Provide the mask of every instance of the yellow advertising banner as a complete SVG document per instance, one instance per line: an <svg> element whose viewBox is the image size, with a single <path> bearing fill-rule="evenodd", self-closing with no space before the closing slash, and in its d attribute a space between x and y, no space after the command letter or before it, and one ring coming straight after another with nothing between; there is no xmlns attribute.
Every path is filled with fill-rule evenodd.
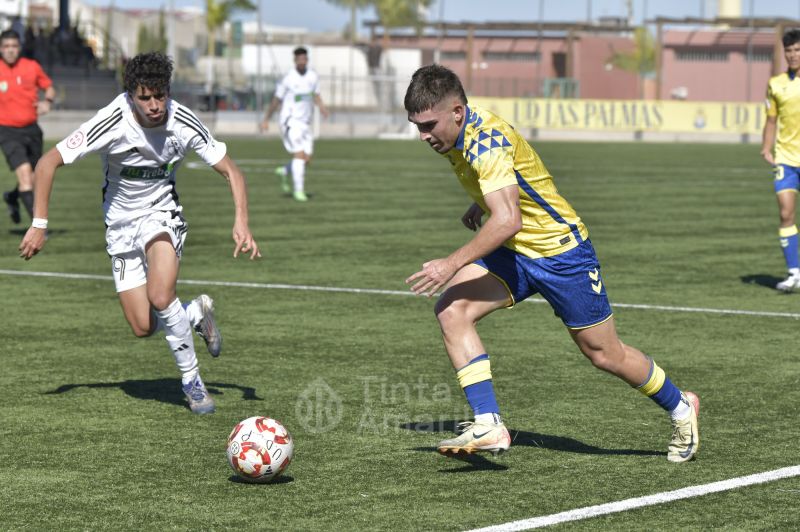
<svg viewBox="0 0 800 532"><path fill-rule="evenodd" d="M490 110L502 117L516 127L524 128L616 131L673 132L678 133L697 132L720 133L761 134L765 118L764 103L663 101L633 100L536 99L514 98L492 98L472 97L470 102Z"/></svg>

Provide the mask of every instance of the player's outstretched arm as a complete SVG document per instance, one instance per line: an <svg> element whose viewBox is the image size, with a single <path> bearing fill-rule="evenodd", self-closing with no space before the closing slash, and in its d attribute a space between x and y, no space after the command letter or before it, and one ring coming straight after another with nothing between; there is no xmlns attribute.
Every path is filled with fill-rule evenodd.
<svg viewBox="0 0 800 532"><path fill-rule="evenodd" d="M38 253L44 246L46 241L46 231L50 197L54 180L56 169L64 164L62 157L56 148L52 148L37 163L34 174L34 221L23 238L19 247L20 257L28 260Z"/></svg>
<svg viewBox="0 0 800 532"><path fill-rule="evenodd" d="M274 96L273 97L267 110L264 115L261 126L262 132L268 131L269 126L269 122L272 116L277 109L281 106L282 100Z"/></svg>
<svg viewBox="0 0 800 532"><path fill-rule="evenodd" d="M238 167L229 156L225 155L223 159L212 167L226 179L230 185L235 207L235 219L232 234L235 245L233 255L235 259L241 253L250 253L250 259L260 258L261 254L249 228L248 201L246 183L244 176Z"/></svg>
<svg viewBox="0 0 800 532"><path fill-rule="evenodd" d="M314 94L314 98L315 102L324 118L328 118L330 113L329 112L329 111L323 102L322 99L319 94Z"/></svg>
<svg viewBox="0 0 800 532"><path fill-rule="evenodd" d="M422 269L405 280L410 285L412 292L430 297L447 284L462 267L492 252L522 229L522 220L519 205L519 194L517 185L512 185L487 194L484 198L491 214L481 230L466 244L445 258L437 259L424 263Z"/></svg>

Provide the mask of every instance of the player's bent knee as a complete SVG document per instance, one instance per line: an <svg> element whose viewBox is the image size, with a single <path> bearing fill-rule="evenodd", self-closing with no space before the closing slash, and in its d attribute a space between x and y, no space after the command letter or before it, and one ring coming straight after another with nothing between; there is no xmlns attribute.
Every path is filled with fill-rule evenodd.
<svg viewBox="0 0 800 532"><path fill-rule="evenodd" d="M167 308L175 299L175 295L171 293L166 294L164 293L155 293L151 294L148 294L148 298L151 305L157 310L163 310Z"/></svg>
<svg viewBox="0 0 800 532"><path fill-rule="evenodd" d="M150 323L143 327L139 324L130 323L131 328L134 335L139 338L143 338L151 336L154 332L151 328Z"/></svg>
<svg viewBox="0 0 800 532"><path fill-rule="evenodd" d="M435 315L443 330L444 329L455 326L459 326L464 324L473 322L468 310L468 302L461 300L450 300L443 298L438 300L434 308Z"/></svg>

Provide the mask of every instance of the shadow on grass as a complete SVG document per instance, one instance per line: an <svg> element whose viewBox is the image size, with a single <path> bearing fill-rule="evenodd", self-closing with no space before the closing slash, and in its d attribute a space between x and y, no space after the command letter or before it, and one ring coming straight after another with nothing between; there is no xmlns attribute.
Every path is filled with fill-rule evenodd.
<svg viewBox="0 0 800 532"><path fill-rule="evenodd" d="M128 380L117 382L70 384L61 385L55 390L44 392L44 394L62 394L77 388L104 389L118 388L131 397L143 400L153 400L165 403L188 407L185 397L181 389L181 381L176 378L166 378L162 379L142 380ZM211 395L221 395L225 393L220 389L229 389L240 390L244 400L263 400L258 397L255 388L225 383L215 382L206 382L206 387Z"/></svg>
<svg viewBox="0 0 800 532"><path fill-rule="evenodd" d="M740 277L742 283L747 284L753 284L774 290L777 283L784 280L783 278L772 276L774 275L762 274L752 274L750 275L745 275Z"/></svg>
<svg viewBox="0 0 800 532"><path fill-rule="evenodd" d="M512 439L512 446L527 446L566 452L585 454L607 455L660 456L667 455L665 451L640 450L632 449L607 449L587 444L573 438L537 433L508 428ZM443 432L456 434L458 422L451 420L431 422L413 422L401 424L400 427L407 430L419 432L436 433ZM414 449L421 451L435 451L434 447Z"/></svg>
<svg viewBox="0 0 800 532"><path fill-rule="evenodd" d="M260 483L250 482L240 477L235 475L231 475L228 480L233 483L244 485L255 486L265 486L285 484L293 482L294 478L286 475L282 475L273 481L266 483Z"/></svg>
<svg viewBox="0 0 800 532"><path fill-rule="evenodd" d="M17 227L9 228L8 231L9 234L16 235L22 237L27 233L29 226L25 226L23 227ZM66 229L54 229L50 228L52 229L48 229L47 234L48 238L52 236L58 236L66 234L70 231Z"/></svg>
<svg viewBox="0 0 800 532"><path fill-rule="evenodd" d="M506 465L497 462L495 458L490 459L481 454L448 454L443 456L449 460L455 460L466 463L463 467L452 469L440 469L439 473L455 473L477 471L504 471L510 468ZM435 447L417 447L411 449L420 452L437 452ZM502 454L498 456L502 457Z"/></svg>

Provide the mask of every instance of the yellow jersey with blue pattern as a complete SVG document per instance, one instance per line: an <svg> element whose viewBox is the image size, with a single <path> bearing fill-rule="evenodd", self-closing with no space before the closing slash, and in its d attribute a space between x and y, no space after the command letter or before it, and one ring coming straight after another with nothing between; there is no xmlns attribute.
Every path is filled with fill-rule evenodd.
<svg viewBox="0 0 800 532"><path fill-rule="evenodd" d="M778 125L775 149L775 163L796 167L800 167L800 81L795 72L787 71L771 78L768 83L766 103L767 117L778 117Z"/></svg>
<svg viewBox="0 0 800 532"><path fill-rule="evenodd" d="M507 122L489 111L476 106L467 106L465 123L453 149L445 154L464 189L486 214L491 215L483 196L514 184L519 188L522 229L513 237L504 243L505 247L531 258L551 257L572 249L588 238L588 231L573 208L559 193L551 176L538 155L526 140Z"/></svg>

